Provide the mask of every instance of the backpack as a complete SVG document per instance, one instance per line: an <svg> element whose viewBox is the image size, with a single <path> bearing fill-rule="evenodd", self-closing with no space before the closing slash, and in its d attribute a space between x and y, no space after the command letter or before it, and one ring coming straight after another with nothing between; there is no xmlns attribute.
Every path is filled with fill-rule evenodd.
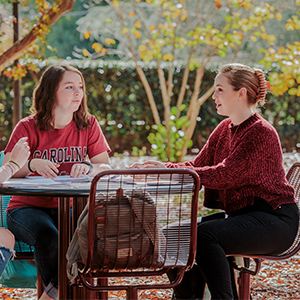
<svg viewBox="0 0 300 300"><path fill-rule="evenodd" d="M125 269L148 268L155 269L163 266L164 260L162 254L165 248L165 238L159 227L156 216L156 206L150 194L141 189L137 189L128 191L121 189L114 193L97 193L95 199L95 232L94 251L91 265L91 269L104 270L120 270ZM67 271L69 279L72 280L77 276L77 262L80 257L82 262L86 263L88 243L88 203L82 212L77 222L77 226L67 252Z"/></svg>

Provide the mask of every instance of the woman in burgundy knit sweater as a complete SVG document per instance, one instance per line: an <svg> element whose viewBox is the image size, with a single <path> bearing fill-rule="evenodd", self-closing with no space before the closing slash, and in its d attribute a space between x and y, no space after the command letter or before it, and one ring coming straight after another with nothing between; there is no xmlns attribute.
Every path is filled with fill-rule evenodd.
<svg viewBox="0 0 300 300"><path fill-rule="evenodd" d="M195 170L199 175L202 184L205 188L205 196L204 205L209 208L218 208L224 210L228 217L204 222L198 225L197 251L196 258L197 265L190 271L186 273L183 280L174 290L174 299L202 299L205 281L210 291L212 299L234 299L234 293L231 280L231 270L225 255L236 254L245 254L276 255L288 249L297 234L299 214L295 201L293 189L286 180L282 162L282 152L279 138L275 129L254 110L258 101L264 102L267 84L262 70L256 69L240 64L228 64L219 68L215 81L215 91L213 96L218 114L230 117L225 119L217 126L196 158L192 161L181 163L163 163L155 161L149 161L142 164L136 163L131 167L140 168L187 168ZM173 273L169 272L168 276L172 279Z"/></svg>

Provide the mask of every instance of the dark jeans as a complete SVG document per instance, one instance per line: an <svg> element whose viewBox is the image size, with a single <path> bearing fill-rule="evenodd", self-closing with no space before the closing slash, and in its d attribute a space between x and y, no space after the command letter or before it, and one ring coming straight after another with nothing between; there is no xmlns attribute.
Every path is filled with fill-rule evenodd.
<svg viewBox="0 0 300 300"><path fill-rule="evenodd" d="M186 272L182 281L174 290L176 299L194 299L203 297L205 282L206 282L210 291L212 299L224 299L229 300L234 298L232 278L232 270L225 255L236 254L276 255L284 251L289 248L294 240L298 229L299 221L299 212L296 204L284 204L274 210L265 202L261 199L257 199L254 205L240 210L227 218L206 221L198 224L196 264L189 272ZM174 279L174 270L168 273L170 280Z"/></svg>
<svg viewBox="0 0 300 300"><path fill-rule="evenodd" d="M8 227L15 236L18 239L30 245L34 246L34 255L37 266L43 282L46 287L51 282L57 289L58 285L58 209L53 209L30 207L21 207L23 208L12 209L7 212L7 221Z"/></svg>

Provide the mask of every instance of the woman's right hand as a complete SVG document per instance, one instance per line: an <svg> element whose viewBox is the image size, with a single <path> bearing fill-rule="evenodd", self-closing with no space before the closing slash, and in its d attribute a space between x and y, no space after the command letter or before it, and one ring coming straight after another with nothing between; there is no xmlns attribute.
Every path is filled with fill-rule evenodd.
<svg viewBox="0 0 300 300"><path fill-rule="evenodd" d="M22 168L30 155L30 149L27 142L28 138L27 137L23 137L17 142L11 152L10 156L10 160L11 160L18 164L20 168Z"/></svg>
<svg viewBox="0 0 300 300"><path fill-rule="evenodd" d="M59 171L57 168L61 165L52 162L48 160L35 158L30 161L30 168L31 170L36 172L40 175L45 177L46 178L52 178L50 179L56 178L59 173Z"/></svg>
<svg viewBox="0 0 300 300"><path fill-rule="evenodd" d="M166 168L166 165L165 167L164 163L157 161L151 160L143 163L135 163L130 166L129 169L139 169L160 168Z"/></svg>

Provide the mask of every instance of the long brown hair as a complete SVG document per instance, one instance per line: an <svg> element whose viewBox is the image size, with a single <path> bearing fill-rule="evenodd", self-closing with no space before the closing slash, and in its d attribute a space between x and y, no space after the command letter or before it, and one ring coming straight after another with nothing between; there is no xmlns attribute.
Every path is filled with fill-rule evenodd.
<svg viewBox="0 0 300 300"><path fill-rule="evenodd" d="M223 66L219 67L218 72L224 74L228 78L230 83L236 92L242 88L246 88L247 92L248 99L248 103L253 105L260 101L263 106L265 99L267 90L267 86L264 73L261 69L257 69L249 67L249 66L237 63L230 63L232 64L227 64Z"/></svg>
<svg viewBox="0 0 300 300"><path fill-rule="evenodd" d="M90 120L90 116L88 112L86 96L86 92L84 79L82 73L77 69L71 66L65 65L55 65L48 67L41 77L37 86L34 91L33 96L33 102L31 110L36 120L37 125L40 130L52 131L54 122L53 110L55 106L56 97L56 93L59 84L62 79L64 73L68 71L74 72L80 75L83 85L83 98L80 105L79 109L73 114L73 118L79 131L88 127Z"/></svg>

